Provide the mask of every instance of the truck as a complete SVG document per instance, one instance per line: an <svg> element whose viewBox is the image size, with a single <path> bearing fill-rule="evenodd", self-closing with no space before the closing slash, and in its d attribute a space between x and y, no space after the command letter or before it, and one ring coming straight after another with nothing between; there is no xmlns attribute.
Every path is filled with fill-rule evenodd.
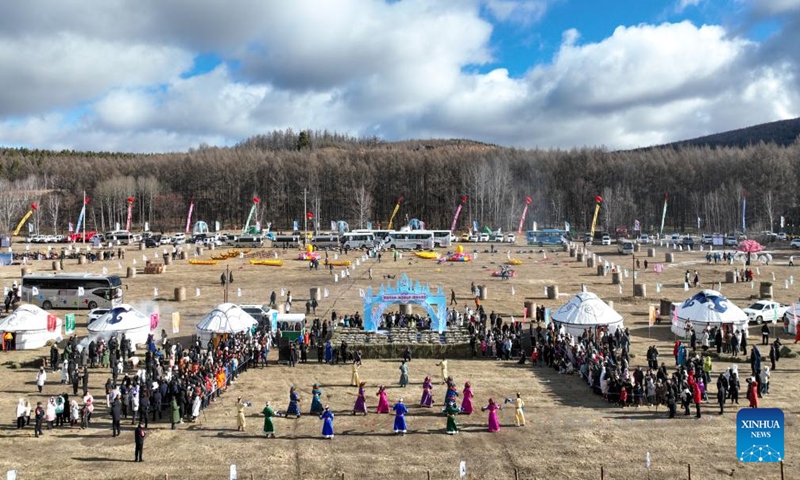
<svg viewBox="0 0 800 480"><path fill-rule="evenodd" d="M771 300L760 300L742 310L747 314L749 323L760 325L766 321L769 322L775 321L775 319L783 318L790 307Z"/></svg>

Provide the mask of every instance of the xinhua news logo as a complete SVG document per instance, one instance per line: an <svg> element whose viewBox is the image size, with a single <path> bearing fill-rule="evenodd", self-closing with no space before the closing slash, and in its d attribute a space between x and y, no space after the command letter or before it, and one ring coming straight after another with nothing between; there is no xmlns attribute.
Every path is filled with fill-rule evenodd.
<svg viewBox="0 0 800 480"><path fill-rule="evenodd" d="M781 409L773 408L755 409L745 408L738 411L736 422L737 426L737 456L740 462L757 463L779 462L784 460L784 414Z"/></svg>

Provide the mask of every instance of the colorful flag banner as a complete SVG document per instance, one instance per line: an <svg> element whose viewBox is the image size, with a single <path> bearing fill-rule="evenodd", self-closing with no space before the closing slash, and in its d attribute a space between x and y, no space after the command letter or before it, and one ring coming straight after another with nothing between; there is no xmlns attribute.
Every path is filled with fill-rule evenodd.
<svg viewBox="0 0 800 480"><path fill-rule="evenodd" d="M193 198L190 202L190 203L185 229L185 234L189 234L190 232L191 219L193 212L194 207Z"/></svg>
<svg viewBox="0 0 800 480"><path fill-rule="evenodd" d="M564 223L566 233L570 231L570 223L566 221Z"/></svg>
<svg viewBox="0 0 800 480"><path fill-rule="evenodd" d="M172 315L172 333L175 334L179 333L180 321L180 313L178 312L173 312Z"/></svg>
<svg viewBox="0 0 800 480"><path fill-rule="evenodd" d="M523 229L524 223L529 207L530 204L532 200L530 196L527 196L525 200L525 204L521 218L519 224L517 232L517 235L521 235ZM475 230L477 231L477 226L476 224Z"/></svg>
<svg viewBox="0 0 800 480"><path fill-rule="evenodd" d="M257 207L260 202L260 198L258 196L254 196L252 200L253 204L247 218L246 223L242 231L243 234L249 232L250 223L256 211Z"/></svg>
<svg viewBox="0 0 800 480"><path fill-rule="evenodd" d="M655 324L656 318L655 310L655 306L651 305L650 305L648 309L648 314L649 326L653 326Z"/></svg>
<svg viewBox="0 0 800 480"><path fill-rule="evenodd" d="M128 197L127 200L128 207L127 214L126 227L125 231L130 232L131 225L132 219L132 211L133 205L135 200L134 197Z"/></svg>
<svg viewBox="0 0 800 480"><path fill-rule="evenodd" d="M57 326L57 318L56 316L51 314L47 316L47 330L50 331L55 331Z"/></svg>
<svg viewBox="0 0 800 480"><path fill-rule="evenodd" d="M744 234L747 230L746 229L746 193L747 192L743 191L742 196L742 231Z"/></svg>
<svg viewBox="0 0 800 480"><path fill-rule="evenodd" d="M69 335L75 333L76 321L76 316L73 312L65 315L65 334Z"/></svg>
<svg viewBox="0 0 800 480"><path fill-rule="evenodd" d="M151 313L150 316L150 330L153 331L157 329L159 322L159 313Z"/></svg>
<svg viewBox="0 0 800 480"><path fill-rule="evenodd" d="M664 200L662 215L660 230L660 234L663 234L664 227L668 204L668 193L665 193Z"/></svg>
<svg viewBox="0 0 800 480"><path fill-rule="evenodd" d="M38 206L35 202L30 205L30 209L23 217L17 226L14 232L14 236L18 235L22 227L25 223L34 213L38 208Z"/></svg>
<svg viewBox="0 0 800 480"><path fill-rule="evenodd" d="M597 195L595 198L596 204L592 222L591 226L590 233L591 238L594 238L595 231L598 217L601 206L603 200L601 196Z"/></svg>
<svg viewBox="0 0 800 480"><path fill-rule="evenodd" d="M398 198L398 199L391 215L387 228L389 230L393 229L392 228L393 221L396 215L399 210L401 203L403 200L403 196L402 196Z"/></svg>
<svg viewBox="0 0 800 480"><path fill-rule="evenodd" d="M641 225L640 221L635 219L634 222L634 231L641 231Z"/></svg>
<svg viewBox="0 0 800 480"><path fill-rule="evenodd" d="M459 216L463 207L467 200L467 196L462 196L460 200L462 201L458 204L451 226L450 230L452 233L455 229L457 222Z"/></svg>

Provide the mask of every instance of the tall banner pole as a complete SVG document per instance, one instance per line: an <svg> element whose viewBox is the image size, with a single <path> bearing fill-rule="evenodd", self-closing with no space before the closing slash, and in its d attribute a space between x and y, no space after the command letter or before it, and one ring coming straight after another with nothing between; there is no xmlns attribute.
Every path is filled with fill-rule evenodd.
<svg viewBox="0 0 800 480"><path fill-rule="evenodd" d="M517 236L520 236L522 232L525 220L529 206L532 200L530 196L525 197L525 204L519 224L517 232Z"/></svg>
<svg viewBox="0 0 800 480"><path fill-rule="evenodd" d="M401 202L402 202L404 197L402 196L398 198L398 199L391 215L387 228L389 230L393 229L392 228L393 221L400 207Z"/></svg>
<svg viewBox="0 0 800 480"><path fill-rule="evenodd" d="M127 214L126 227L125 231L130 232L132 217L132 211L133 205L135 200L134 197L128 197L127 199L128 207Z"/></svg>
<svg viewBox="0 0 800 480"><path fill-rule="evenodd" d="M467 196L462 196L460 200L461 200L456 210L453 220L451 224L450 232L452 233L455 229L457 222L459 216L463 207L467 200Z"/></svg>
<svg viewBox="0 0 800 480"><path fill-rule="evenodd" d="M743 197L742 200L742 232L746 234L746 192L744 189L742 192Z"/></svg>
<svg viewBox="0 0 800 480"><path fill-rule="evenodd" d="M595 231L598 217L601 206L603 200L601 196L597 195L595 198L596 205L590 230L590 238L594 238Z"/></svg>
<svg viewBox="0 0 800 480"><path fill-rule="evenodd" d="M669 196L668 198L668 193L665 193L664 200L663 210L662 215L660 230L660 235L663 235L663 232L665 224L666 213L667 213L668 202Z"/></svg>
<svg viewBox="0 0 800 480"><path fill-rule="evenodd" d="M22 227L25 223L34 213L38 208L37 202L33 202L30 206L30 210L25 214L17 226L14 232L14 236L18 235Z"/></svg>
<svg viewBox="0 0 800 480"><path fill-rule="evenodd" d="M185 230L185 234L189 234L190 230L191 219L193 212L194 207L193 198L190 201L190 205L188 213L186 225Z"/></svg>

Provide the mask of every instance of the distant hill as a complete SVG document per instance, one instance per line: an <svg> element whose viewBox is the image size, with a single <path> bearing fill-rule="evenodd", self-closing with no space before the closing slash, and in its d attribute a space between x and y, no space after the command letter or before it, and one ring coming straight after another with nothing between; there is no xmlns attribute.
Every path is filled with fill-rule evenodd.
<svg viewBox="0 0 800 480"><path fill-rule="evenodd" d="M762 142L767 143L773 143L780 146L790 146L800 137L800 117L795 119L785 120L761 124L744 128L681 141L655 147L659 148L670 147L674 148L691 146L698 147L703 147L707 146L712 148L723 147L737 147L742 148Z"/></svg>

